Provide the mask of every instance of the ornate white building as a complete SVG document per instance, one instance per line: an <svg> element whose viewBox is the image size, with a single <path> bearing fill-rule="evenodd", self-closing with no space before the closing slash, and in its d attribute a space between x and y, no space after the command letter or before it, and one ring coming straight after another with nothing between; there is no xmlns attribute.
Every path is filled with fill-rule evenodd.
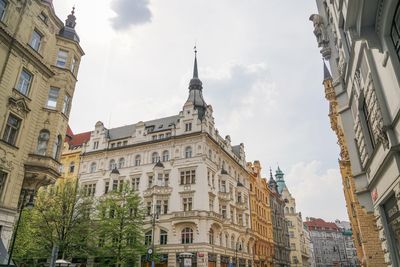
<svg viewBox="0 0 400 267"><path fill-rule="evenodd" d="M189 96L181 111L177 114L172 116L106 130L102 122L97 122L83 153L80 171L80 184L90 195L99 196L119 187L123 182L128 182L143 198L147 211L145 230L145 242L149 246L154 242L156 250L165 260L165 266L178 266L180 253L185 252L194 253L192 266L227 266L233 262L239 261L238 266L252 266L252 253L253 241L250 228L249 193L249 181L243 144L232 146L230 136L222 138L215 127L212 107L206 104L202 95L202 83L198 77L197 60L195 56L193 77L189 85ZM153 235L151 221L152 215L158 213L158 218Z"/></svg>

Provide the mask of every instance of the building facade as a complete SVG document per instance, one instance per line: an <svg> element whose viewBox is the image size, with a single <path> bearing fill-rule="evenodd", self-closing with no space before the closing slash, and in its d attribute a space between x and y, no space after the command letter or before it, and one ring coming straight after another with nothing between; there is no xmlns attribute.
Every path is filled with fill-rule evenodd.
<svg viewBox="0 0 400 267"><path fill-rule="evenodd" d="M233 264L237 266L253 266L253 254L254 240L251 230L249 194L250 181L245 159L244 144L233 146L229 136L222 138L215 127L212 107L206 104L202 95L202 83L198 77L197 59L195 56L194 73L189 85L189 96L181 111L177 115L110 129L106 129L102 122L97 122L91 134L90 139L84 149L79 173L80 177L79 182L87 195L100 196L118 188L125 181L142 196L147 213L145 228L145 243L148 247L154 244L156 250L165 262L159 266L179 266L181 253L191 253L192 266L216 266L226 267ZM151 219L154 214L158 218L152 233ZM118 178L111 176L112 170L118 170Z"/></svg>
<svg viewBox="0 0 400 267"><path fill-rule="evenodd" d="M341 127L339 143L345 140L347 151L342 148L341 170L344 177L344 187L353 188L346 198L350 218L356 239L357 252L362 258L363 264L370 266L400 266L400 214L399 210L400 190L400 156L398 152L400 132L399 114L400 104L399 76L400 72L400 4L398 0L376 1L331 1L317 0L318 12L310 17L314 24L314 32L323 57L328 61L331 70L332 78L330 83L331 99L336 98L337 112ZM376 221L376 226L372 226L372 221Z"/></svg>
<svg viewBox="0 0 400 267"><path fill-rule="evenodd" d="M261 165L259 161L254 161L254 163L248 163L248 167L251 171L250 182L250 198L251 224L255 240L254 249L254 266L257 267L273 266L273 255L275 250L274 245L273 232L270 201L271 197L271 190L270 190L266 179L261 177Z"/></svg>
<svg viewBox="0 0 400 267"><path fill-rule="evenodd" d="M315 263L317 267L338 266L343 266L348 267L357 265L352 265L352 261L347 257L346 252L346 241L345 237L339 227L334 223L326 222L322 219L311 218L307 218L307 220L305 223L310 232L311 240L313 244L314 251Z"/></svg>
<svg viewBox="0 0 400 267"><path fill-rule="evenodd" d="M18 213L19 203L23 205L25 201L33 201L34 193L40 186L55 182L60 175L60 155L66 130L80 62L83 52L79 44L79 38L75 31L75 17L73 11L68 17L65 24L56 16L51 1L32 0L32 1L0 0L0 216L1 238L7 247L11 238L13 225Z"/></svg>
<svg viewBox="0 0 400 267"><path fill-rule="evenodd" d="M274 251L273 266L279 267L290 266L290 248L288 228L288 223L285 217L284 211L285 203L280 194L278 190L278 186L274 178L270 169L270 178L268 182L271 192L271 196L270 200L272 223L273 229Z"/></svg>
<svg viewBox="0 0 400 267"><path fill-rule="evenodd" d="M351 267L352 266L360 266L360 262L358 258L357 252L352 236L353 235L351 225L350 223L345 221L335 220L335 223L338 227L342 233L345 245L345 255Z"/></svg>

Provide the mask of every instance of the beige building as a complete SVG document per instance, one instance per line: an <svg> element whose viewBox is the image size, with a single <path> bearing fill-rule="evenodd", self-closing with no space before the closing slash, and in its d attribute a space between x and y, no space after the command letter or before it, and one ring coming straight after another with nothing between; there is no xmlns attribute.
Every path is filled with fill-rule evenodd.
<svg viewBox="0 0 400 267"><path fill-rule="evenodd" d="M75 17L73 11L68 17L65 24L56 16L51 1L31 0L33 1L0 0L0 221L1 237L4 244L8 246L12 233L13 225L18 213L19 203L24 203L19 199L33 200L34 194L38 187L54 182L60 175L60 155L65 134L80 61L84 53L79 45L79 38L75 31Z"/></svg>

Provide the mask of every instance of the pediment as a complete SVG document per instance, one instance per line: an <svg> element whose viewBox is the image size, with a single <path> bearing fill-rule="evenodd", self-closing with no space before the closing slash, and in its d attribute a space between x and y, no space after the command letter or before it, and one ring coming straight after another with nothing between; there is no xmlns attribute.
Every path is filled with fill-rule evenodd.
<svg viewBox="0 0 400 267"><path fill-rule="evenodd" d="M25 99L23 98L19 98L9 97L8 104L9 108L23 116L24 116L31 111L29 108L27 103Z"/></svg>

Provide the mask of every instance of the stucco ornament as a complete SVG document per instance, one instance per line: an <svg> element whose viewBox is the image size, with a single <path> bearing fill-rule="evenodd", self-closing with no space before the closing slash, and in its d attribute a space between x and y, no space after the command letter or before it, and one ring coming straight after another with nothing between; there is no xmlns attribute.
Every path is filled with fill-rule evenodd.
<svg viewBox="0 0 400 267"><path fill-rule="evenodd" d="M347 65L347 62L346 64L344 53L342 49L340 49L339 52L339 57L338 68L339 76L342 78L344 78L345 73Z"/></svg>
<svg viewBox="0 0 400 267"><path fill-rule="evenodd" d="M317 39L318 45L318 47L327 47L329 42L329 39L327 35L326 29L324 24L323 19L320 15L316 14L312 14L309 19L309 20L313 22L314 27L314 31L313 32Z"/></svg>

